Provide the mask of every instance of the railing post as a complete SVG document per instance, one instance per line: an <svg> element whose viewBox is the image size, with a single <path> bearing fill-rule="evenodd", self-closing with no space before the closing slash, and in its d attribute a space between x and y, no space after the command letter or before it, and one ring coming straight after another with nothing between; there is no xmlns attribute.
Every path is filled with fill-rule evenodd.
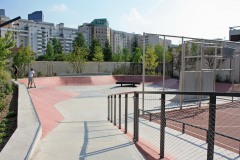
<svg viewBox="0 0 240 160"><path fill-rule="evenodd" d="M161 122L160 126L161 124L160 128L161 126L160 135L160 159L164 158L164 154L165 138L165 129L166 125L165 110L165 94L161 94Z"/></svg>
<svg viewBox="0 0 240 160"><path fill-rule="evenodd" d="M182 134L186 133L185 132L185 123L183 123L182 126Z"/></svg>
<svg viewBox="0 0 240 160"><path fill-rule="evenodd" d="M116 95L114 95L114 125L116 125Z"/></svg>
<svg viewBox="0 0 240 160"><path fill-rule="evenodd" d="M113 96L111 94L111 124L113 121L113 102L112 98Z"/></svg>
<svg viewBox="0 0 240 160"><path fill-rule="evenodd" d="M108 117L107 118L109 122L110 119L110 96L108 96Z"/></svg>
<svg viewBox="0 0 240 160"><path fill-rule="evenodd" d="M125 135L127 132L127 127L128 125L127 126L128 120L127 122L128 118L128 94L125 94Z"/></svg>
<svg viewBox="0 0 240 160"><path fill-rule="evenodd" d="M121 129L121 95L119 95L119 129Z"/></svg>
<svg viewBox="0 0 240 160"><path fill-rule="evenodd" d="M216 113L216 95L210 95L209 113L209 122L207 138L208 145L207 152L207 159L209 160L213 160L214 154L214 145L215 133L215 129Z"/></svg>
<svg viewBox="0 0 240 160"><path fill-rule="evenodd" d="M135 143L136 142L138 141L139 131L139 124L138 122L139 118L139 114L138 116L139 112L139 93L135 92L134 93L134 135L133 139Z"/></svg>

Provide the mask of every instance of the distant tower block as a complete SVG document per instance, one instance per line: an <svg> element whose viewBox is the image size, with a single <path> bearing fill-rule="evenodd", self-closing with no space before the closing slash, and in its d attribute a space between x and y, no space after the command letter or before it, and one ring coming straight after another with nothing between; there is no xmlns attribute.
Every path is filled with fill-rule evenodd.
<svg viewBox="0 0 240 160"><path fill-rule="evenodd" d="M188 92L210 92L214 91L214 79L215 81L214 72L212 71L203 71L201 76L201 72L199 71L184 71L184 84L182 75L180 75L179 90L179 91ZM182 95L182 100L185 101L198 100L199 98L199 96L195 95L184 95L183 97ZM180 96L178 95L172 100L176 101L180 101ZM201 77L202 75L202 79L201 81ZM204 98L203 96L202 98Z"/></svg>

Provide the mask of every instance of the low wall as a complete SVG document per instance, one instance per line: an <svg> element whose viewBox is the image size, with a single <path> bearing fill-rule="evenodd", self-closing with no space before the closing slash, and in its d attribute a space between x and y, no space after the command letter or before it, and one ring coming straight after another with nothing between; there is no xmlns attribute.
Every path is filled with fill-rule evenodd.
<svg viewBox="0 0 240 160"><path fill-rule="evenodd" d="M43 76L48 75L48 76L53 75L61 75L75 73L73 69L72 65L67 62L63 61L33 61L29 66L25 68L25 73L26 75L32 66L34 68L36 73L41 73ZM93 73L91 74L100 73L105 73L112 74L112 73L115 69L120 67L123 66L130 68L130 62L86 62L82 73Z"/></svg>
<svg viewBox="0 0 240 160"><path fill-rule="evenodd" d="M18 85L18 111L17 128L3 149L0 154L0 159L3 160L13 160L26 159L24 160L31 158L32 155L37 144L40 139L42 131L40 122L27 90L26 86L18 82L14 81L15 84Z"/></svg>

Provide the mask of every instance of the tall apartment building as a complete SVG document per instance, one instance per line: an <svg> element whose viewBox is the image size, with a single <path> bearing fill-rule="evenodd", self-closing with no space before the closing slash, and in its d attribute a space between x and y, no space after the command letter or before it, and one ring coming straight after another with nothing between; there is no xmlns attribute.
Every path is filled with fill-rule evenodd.
<svg viewBox="0 0 240 160"><path fill-rule="evenodd" d="M87 43L90 47L92 38L93 37L97 38L100 42L101 46L104 47L107 40L111 43L110 41L111 37L111 30L109 26L109 23L107 19L95 19L90 23L84 23L83 25L79 26L78 27L79 32L83 33L83 35Z"/></svg>
<svg viewBox="0 0 240 160"><path fill-rule="evenodd" d="M111 46L113 53L117 53L120 48L120 52L122 52L124 48L128 48L130 52L131 50L132 42L134 35L133 33L128 33L120 31L112 30L111 31Z"/></svg>
<svg viewBox="0 0 240 160"><path fill-rule="evenodd" d="M49 37L49 40L53 40L51 39L55 38L59 39L60 43L61 43L63 52L66 53L71 52L73 49L73 42L76 37L77 37L78 29L71 28L65 27L64 28L64 23L59 23L61 24L57 24L55 28L52 33L51 37Z"/></svg>
<svg viewBox="0 0 240 160"><path fill-rule="evenodd" d="M10 18L6 16L5 15L5 10L4 9L0 9L0 24L1 24L9 20L10 20ZM6 29L9 28L13 27L12 26L12 24L7 24L9 25L6 25L1 28L0 29L0 37L4 37L7 31Z"/></svg>
<svg viewBox="0 0 240 160"><path fill-rule="evenodd" d="M5 9L0 9L0 16L5 16Z"/></svg>
<svg viewBox="0 0 240 160"><path fill-rule="evenodd" d="M36 11L30 14L28 14L28 20L32 20L36 22L43 22L44 20L44 16L42 12L43 11Z"/></svg>
<svg viewBox="0 0 240 160"><path fill-rule="evenodd" d="M88 45L90 46L91 45L92 31L92 25L89 23L83 23L83 25L79 26L78 27L78 31L82 33L84 37L87 44Z"/></svg>
<svg viewBox="0 0 240 160"><path fill-rule="evenodd" d="M148 45L155 46L160 44L162 45L164 44L164 40L162 36L161 38L159 35L150 34L146 34L148 35L145 35L145 43L146 47ZM143 46L143 35L138 35L138 39L140 47L141 46ZM172 44L171 40L165 39L165 45L168 46L172 46Z"/></svg>
<svg viewBox="0 0 240 160"><path fill-rule="evenodd" d="M45 53L46 51L46 49L47 43L52 34L52 32L54 29L54 25L53 23L43 22L37 22L21 19L14 23L14 34L18 37L16 38L17 46L18 47L24 47L28 45L29 45L34 52L38 55L41 55Z"/></svg>
<svg viewBox="0 0 240 160"><path fill-rule="evenodd" d="M101 46L104 47L107 40L108 40L110 44L110 36L111 36L110 34L111 30L109 26L109 23L107 19L94 19L91 23L92 32L92 36L98 39L99 39Z"/></svg>

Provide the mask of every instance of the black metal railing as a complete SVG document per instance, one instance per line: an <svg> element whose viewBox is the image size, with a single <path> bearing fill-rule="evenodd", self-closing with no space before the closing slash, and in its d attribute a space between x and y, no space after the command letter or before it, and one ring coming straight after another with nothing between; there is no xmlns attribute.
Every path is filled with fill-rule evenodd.
<svg viewBox="0 0 240 160"><path fill-rule="evenodd" d="M121 129L123 128L122 121L124 121L124 133L128 133L130 121L129 114L129 109L133 107L133 120L132 124L133 128L132 133L134 142L138 142L141 135L139 132L139 126L140 122L139 118L144 114L145 118L148 113L150 123L153 119L153 117L159 119L159 133L160 137L159 142L159 154L160 158L165 158L165 146L167 142L166 135L166 129L168 121L173 121L182 124L182 129L181 131L184 135L185 131L185 126L190 126L202 130L206 131L207 151L206 155L206 159L210 160L214 159L215 136L218 135L237 141L240 145L240 137L233 137L216 131L216 127L217 97L240 97L240 93L231 93L209 92L188 92L168 91L163 92L129 92L114 94L108 96L108 115L107 119L113 123L114 125L118 125L118 128ZM192 95L207 96L209 97L208 110L208 122L207 128L202 127L192 124L171 118L167 117L166 100L166 95ZM159 113L158 115L147 110L140 109L139 105L142 94L147 95L160 95L160 102ZM117 98L118 100L118 116L117 113ZM172 110L177 110L178 108L173 107ZM128 101L131 97L134 101ZM121 102L125 99L125 103ZM118 123L116 120L118 117ZM121 112L124 110L124 113ZM121 117L124 116L124 118Z"/></svg>

